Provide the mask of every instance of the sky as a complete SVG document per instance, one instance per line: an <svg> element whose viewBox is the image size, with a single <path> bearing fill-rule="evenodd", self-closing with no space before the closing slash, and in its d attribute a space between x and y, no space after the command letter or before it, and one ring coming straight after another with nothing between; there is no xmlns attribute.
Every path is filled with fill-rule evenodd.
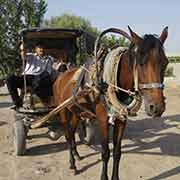
<svg viewBox="0 0 180 180"><path fill-rule="evenodd" d="M168 37L164 45L166 53L169 55L180 55L180 0L46 0L48 5L46 14L45 15L45 19L49 19L55 16L60 16L65 13L83 17L91 22L92 26L96 27L100 30L103 30L107 28L114 27L122 29L128 32L128 24L138 35L151 34L160 34L164 27L168 26Z"/></svg>

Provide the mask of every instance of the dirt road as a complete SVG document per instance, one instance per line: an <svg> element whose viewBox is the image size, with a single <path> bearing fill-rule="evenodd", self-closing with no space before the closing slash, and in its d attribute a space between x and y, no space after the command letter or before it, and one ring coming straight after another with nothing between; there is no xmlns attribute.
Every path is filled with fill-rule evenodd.
<svg viewBox="0 0 180 180"><path fill-rule="evenodd" d="M139 112L138 117L129 119L123 143L123 152L120 169L121 173L121 180L180 180L180 86L170 82L167 86L165 93L167 97L167 109L162 118L156 119L152 119L146 116L143 109ZM13 153L13 149L11 141L11 127L13 116L13 111L9 109L11 101L5 90L1 88L0 94L0 180L71 180L98 180L100 176L101 164L101 157L99 152L83 144L78 141L78 149L81 155L85 158L77 163L77 168L81 171L79 175L74 176L69 169L67 146L63 137L57 141L52 141L45 137L44 133L46 133L48 129L39 129L30 132L30 137L27 143L27 152L25 156L21 157L16 157ZM109 175L111 174L112 162L112 158L109 164Z"/></svg>

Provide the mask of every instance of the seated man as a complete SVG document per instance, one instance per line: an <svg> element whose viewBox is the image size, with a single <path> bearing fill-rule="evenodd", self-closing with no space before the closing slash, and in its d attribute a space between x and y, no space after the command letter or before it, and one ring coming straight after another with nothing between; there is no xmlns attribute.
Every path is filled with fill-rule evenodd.
<svg viewBox="0 0 180 180"><path fill-rule="evenodd" d="M21 76L11 75L7 80L7 86L13 101L16 107L17 108L21 107L23 103L18 93L18 88L22 89L24 86L24 75L26 80L26 85L31 87L32 88L32 92L36 94L42 101L43 102L47 104L48 102L48 97L53 95L52 94L52 85L57 76L57 72L52 66L54 59L50 56L45 56L44 53L44 49L42 45L38 44L37 44L35 48L35 53L30 53L26 54L26 65L24 71ZM20 48L24 48L21 45Z"/></svg>

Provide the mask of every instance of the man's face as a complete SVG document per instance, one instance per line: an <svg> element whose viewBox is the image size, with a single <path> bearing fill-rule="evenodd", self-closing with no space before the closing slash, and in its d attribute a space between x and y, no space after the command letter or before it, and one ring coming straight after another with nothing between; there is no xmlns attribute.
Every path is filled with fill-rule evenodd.
<svg viewBox="0 0 180 180"><path fill-rule="evenodd" d="M41 46L36 46L35 51L36 52L38 56L43 56L44 54L44 48Z"/></svg>

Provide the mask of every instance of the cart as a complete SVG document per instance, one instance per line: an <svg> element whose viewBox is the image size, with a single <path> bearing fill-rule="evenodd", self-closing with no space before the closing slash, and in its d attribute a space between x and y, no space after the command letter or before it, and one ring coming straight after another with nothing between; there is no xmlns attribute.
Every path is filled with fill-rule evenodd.
<svg viewBox="0 0 180 180"><path fill-rule="evenodd" d="M68 59L68 62L76 66L80 64L85 60L86 54L92 53L94 45L95 38L91 35L79 29L45 28L33 28L31 29L23 29L20 33L21 40L25 46L23 47L28 48L28 51L32 51L35 44L39 42L43 45L47 54L50 55L56 59L60 56L65 54ZM53 97L50 97L49 100L50 107L48 108L43 105L38 98L38 97L31 93L26 84L24 84L25 94L21 93L25 96L24 104L25 108L21 108L15 111L15 119L13 123L13 138L14 150L16 155L24 155L26 151L26 141L28 137L28 133L30 129L44 127L44 126L48 127L50 131L58 128L61 132L57 136L51 133L48 134L52 140L57 140L63 133L63 129L59 127L61 126L56 115L62 109L73 103L73 96L71 97L61 104L57 106L54 102ZM85 125L80 123L79 128L79 136L82 141L85 136ZM90 92L81 92L80 94L76 94L76 98L79 98L85 94ZM23 67L24 69L24 62Z"/></svg>

